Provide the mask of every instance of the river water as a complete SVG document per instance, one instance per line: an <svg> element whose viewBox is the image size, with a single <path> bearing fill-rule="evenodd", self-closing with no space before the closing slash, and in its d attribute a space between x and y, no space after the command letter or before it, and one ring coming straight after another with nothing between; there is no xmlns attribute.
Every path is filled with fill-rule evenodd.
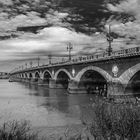
<svg viewBox="0 0 140 140"><path fill-rule="evenodd" d="M49 89L46 87L40 87L33 85L28 85L30 84L11 82L9 84L8 80L0 80L0 125L4 122L15 120L25 120L29 121L32 125L32 126L39 127L50 127L63 126L77 124L81 124L81 118L84 114L88 118L89 113L90 109L86 108L92 104L93 95L86 95L88 94L82 95L72 95L68 94L66 90L58 89Z"/></svg>

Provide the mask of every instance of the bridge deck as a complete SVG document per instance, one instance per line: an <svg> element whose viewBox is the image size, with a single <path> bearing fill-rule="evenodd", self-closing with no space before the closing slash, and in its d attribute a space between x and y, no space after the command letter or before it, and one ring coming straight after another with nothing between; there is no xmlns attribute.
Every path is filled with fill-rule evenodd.
<svg viewBox="0 0 140 140"><path fill-rule="evenodd" d="M103 61L107 61L109 60L123 58L128 57L139 56L140 54L140 47L136 47L134 48L130 48L122 50L114 51L112 52L111 56L108 56L108 53L101 53L97 55L92 55L81 57L83 56L70 60L72 61L63 61L46 65L37 66L35 67L27 68L23 70L19 70L11 73L12 74L20 72L28 71L33 70L39 69L52 67L59 66L71 65L74 64L72 65L76 64L91 62Z"/></svg>

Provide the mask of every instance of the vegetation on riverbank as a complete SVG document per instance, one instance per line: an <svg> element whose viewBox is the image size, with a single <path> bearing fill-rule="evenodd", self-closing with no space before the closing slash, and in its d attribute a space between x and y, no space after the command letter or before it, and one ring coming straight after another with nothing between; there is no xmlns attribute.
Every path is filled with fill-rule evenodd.
<svg viewBox="0 0 140 140"><path fill-rule="evenodd" d="M28 122L26 121L20 122L16 121L12 121L10 122L4 123L2 127L0 129L0 140L40 140L38 136L38 133L33 133L35 132L31 131L31 128Z"/></svg>
<svg viewBox="0 0 140 140"><path fill-rule="evenodd" d="M140 108L132 103L126 103L124 102L123 104L111 102L106 102L102 100L97 100L99 101L95 101L93 105L93 109L95 113L95 115L94 120L89 128L89 130L94 137L95 139L96 140L99 136L101 140L133 140L140 139Z"/></svg>
<svg viewBox="0 0 140 140"><path fill-rule="evenodd" d="M72 135L69 135L69 131L66 127L66 131L62 134L59 135L59 137L53 137L53 140L139 140L140 138L140 108L137 106L131 103L123 103L123 104L111 102L96 98L93 102L92 107L92 120L90 123L83 117L82 116L81 120L83 124L83 129L80 133ZM43 139L39 134L38 132L33 132L28 122L24 121L25 122L11 121L13 122L4 123L2 127L0 129L0 140L46 140L50 139L52 140L52 138L47 137Z"/></svg>

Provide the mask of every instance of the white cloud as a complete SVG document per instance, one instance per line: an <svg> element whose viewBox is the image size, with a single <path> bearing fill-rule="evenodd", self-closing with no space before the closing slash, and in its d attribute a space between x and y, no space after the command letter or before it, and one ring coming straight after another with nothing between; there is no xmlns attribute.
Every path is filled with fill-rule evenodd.
<svg viewBox="0 0 140 140"><path fill-rule="evenodd" d="M120 4L114 5L113 5L109 3L108 5L108 9L111 11L117 12L121 12L128 13L135 16L137 19L138 20L140 20L140 1L138 0L124 0L126 1L122 1Z"/></svg>
<svg viewBox="0 0 140 140"><path fill-rule="evenodd" d="M18 54L23 53L22 57L24 57L24 53L26 58L26 54L30 54L29 58L30 56L31 58L34 53L41 55L40 52L44 53L50 51L55 54L57 53L59 55L64 54L68 54L67 49L66 51L67 43L70 42L74 45L73 53L77 53L85 48L85 46L89 46L95 48L96 46L97 50L100 46L100 44L102 44L106 41L103 37L103 36L99 34L94 36L95 37L91 37L81 33L77 33L66 28L58 27L49 27L51 28L46 28L42 30L39 34L32 36L31 34L31 37L24 35L19 39L14 39L5 41L1 41L0 44L2 46L0 49L0 54L4 52L6 54L10 55L15 56ZM7 55L6 56L6 57L3 56L5 60L9 59L9 56L7 59ZM93 49L90 50L94 51ZM97 41L98 39L98 43Z"/></svg>
<svg viewBox="0 0 140 140"><path fill-rule="evenodd" d="M123 23L120 21L118 21L114 19L112 21L112 18L109 19L107 24L110 24L111 26L112 31L120 35L120 36L124 36L122 44L124 45L124 48L133 47L137 47L140 42L140 0L125 0L116 5L108 4L108 8L110 11L117 12L121 14L121 13L125 13L131 15L135 17L135 20L133 21L129 21L125 23ZM108 27L106 24L106 28ZM133 40L130 39L133 38ZM127 46L126 44L127 42Z"/></svg>

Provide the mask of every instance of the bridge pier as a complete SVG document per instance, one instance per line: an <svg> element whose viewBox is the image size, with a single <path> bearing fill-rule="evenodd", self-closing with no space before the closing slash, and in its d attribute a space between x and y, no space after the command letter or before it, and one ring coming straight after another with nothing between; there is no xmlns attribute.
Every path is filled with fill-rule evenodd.
<svg viewBox="0 0 140 140"><path fill-rule="evenodd" d="M38 81L38 85L43 85L43 83L44 83L42 78L39 78Z"/></svg>
<svg viewBox="0 0 140 140"><path fill-rule="evenodd" d="M23 79L21 78L12 78L13 80L13 82L22 82Z"/></svg>
<svg viewBox="0 0 140 140"><path fill-rule="evenodd" d="M49 82L49 88L63 89L67 89L66 88L59 80L51 79L50 77Z"/></svg>
<svg viewBox="0 0 140 140"><path fill-rule="evenodd" d="M121 81L115 80L113 81L109 81L107 85L108 89L107 87L107 94L109 98L115 98L113 99L122 98L120 97L124 96L125 86L121 83L119 82Z"/></svg>
<svg viewBox="0 0 140 140"><path fill-rule="evenodd" d="M27 77L24 81L24 82L29 83L29 79Z"/></svg>
<svg viewBox="0 0 140 140"><path fill-rule="evenodd" d="M38 85L41 86L45 86L49 87L49 83L45 82L46 81L42 78L39 78L38 81Z"/></svg>
<svg viewBox="0 0 140 140"><path fill-rule="evenodd" d="M31 84L35 84L36 83L36 79L35 78L31 78L30 81Z"/></svg>
<svg viewBox="0 0 140 140"><path fill-rule="evenodd" d="M49 82L49 88L56 88L56 80L54 79L50 79Z"/></svg>
<svg viewBox="0 0 140 140"><path fill-rule="evenodd" d="M79 82L75 80L70 80L68 86L68 92L72 94L83 94L87 93L87 91L85 87L84 86L80 86L79 88Z"/></svg>

